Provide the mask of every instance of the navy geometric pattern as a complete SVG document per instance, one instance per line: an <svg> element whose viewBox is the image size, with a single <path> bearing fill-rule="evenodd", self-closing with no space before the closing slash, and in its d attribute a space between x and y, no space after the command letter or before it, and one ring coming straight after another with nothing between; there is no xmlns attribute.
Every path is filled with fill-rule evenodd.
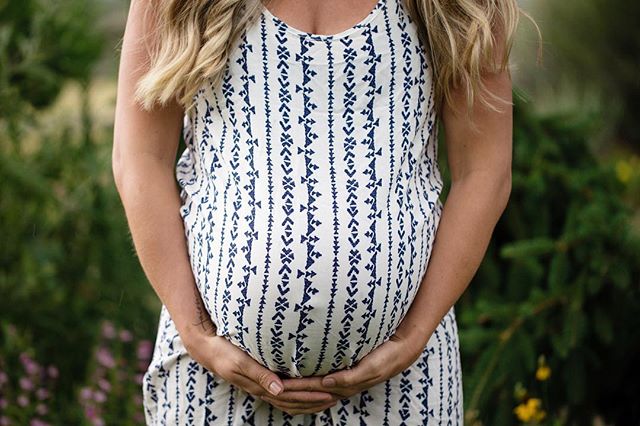
<svg viewBox="0 0 640 426"><path fill-rule="evenodd" d="M187 146L175 167L182 203L180 210L196 285L218 332L263 365L284 377L323 375L350 367L390 338L412 303L427 267L443 207L438 198L443 186L437 160L437 131L431 66L417 36L417 28L400 0L379 0L373 10L358 24L335 35L315 35L293 28L264 9L258 20L243 33L234 46L220 86L214 88L208 81L195 93L196 108L184 118L183 134ZM462 383L458 335L454 307L443 317L419 359L402 373L318 414L292 416L218 378L188 356L167 309L162 307L152 362L142 381L147 424L365 425L462 424Z"/></svg>

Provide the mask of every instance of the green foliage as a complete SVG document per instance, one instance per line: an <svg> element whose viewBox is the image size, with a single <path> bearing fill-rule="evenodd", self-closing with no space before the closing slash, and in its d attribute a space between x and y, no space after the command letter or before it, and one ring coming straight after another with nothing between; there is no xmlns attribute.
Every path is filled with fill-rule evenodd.
<svg viewBox="0 0 640 426"><path fill-rule="evenodd" d="M596 91L602 106L599 112L607 119L603 123L611 122L615 128L616 136L633 144L636 149L640 149L640 127L636 118L640 110L640 49L640 28L637 22L640 15L640 2L621 0L567 0L560 2L544 2L545 17L549 24L544 35L554 53L552 60L555 64L551 74L567 84L562 78L568 76L573 84L583 91Z"/></svg>
<svg viewBox="0 0 640 426"><path fill-rule="evenodd" d="M134 335L128 330L124 328L117 328L109 321L104 321L102 327L102 335L94 353L90 366L89 383L79 389L78 400L83 409L84 417L88 425L104 424L133 425L140 425L144 424L141 387L144 373L148 367L153 349L153 342L149 340L136 341Z"/></svg>
<svg viewBox="0 0 640 426"><path fill-rule="evenodd" d="M624 379L633 376L635 356L640 348L640 336L636 331L640 325L640 239L632 231L630 223L631 210L622 202L623 184L617 179L614 168L598 162L589 149L586 136L592 130L588 123L566 116L536 117L516 98L514 122L513 183L509 204L498 224L484 260L476 276L458 304L465 385L465 404L468 411L478 410L480 419L487 425L516 424L512 410L516 402L511 393L518 381L526 383L536 370L535 362L539 354L545 354L552 372L548 382L548 412L555 413L568 408L569 420L588 425L596 412L621 425L638 414L631 411L640 385ZM622 383L629 398L620 397Z"/></svg>
<svg viewBox="0 0 640 426"><path fill-rule="evenodd" d="M123 209L111 177L111 144L89 138L92 123L85 103L83 130L79 138L65 122L54 132L40 131L35 150L12 149L7 140L19 143L19 127L27 123L33 110L50 105L67 79L88 82L91 66L100 53L101 36L93 32L93 16L85 0L0 0L0 227L0 327L1 369L13 374L27 363L23 354L59 369L55 385L55 410L49 412L61 424L78 424L87 419L88 398L78 400L78 391L93 395L109 386L117 396L102 406L106 417L117 422L140 408L133 399L137 382L116 383L120 375L107 368L106 349L131 379L142 370L134 358L132 341L106 338L99 325L106 318L137 336L154 337L158 302L136 258ZM519 101L515 107L513 189L509 205L499 222L478 274L457 306L463 363L466 408L489 426L516 424L514 390L523 382L535 396L532 381L540 354L544 354L551 371L542 391L549 420L565 412L569 423L590 424L594 413L604 414L609 422L628 424L639 417L635 403L640 385L632 381L635 357L640 347L640 294L640 242L629 226L630 209L621 201L625 188L614 168L599 162L590 151L586 137L596 130L591 122L564 116L536 117ZM637 108L637 40L624 31L638 31L627 6L597 9L607 27L593 26L579 38L593 62L585 71L593 82L601 81L612 99L622 99L629 118ZM10 376L14 390L19 384L16 375Z"/></svg>
<svg viewBox="0 0 640 426"><path fill-rule="evenodd" d="M82 81L87 81L90 75L91 67L101 53L103 38L94 28L93 10L87 0L24 0L20 1L0 0L0 117L7 119L14 119L24 114L26 106L32 106L39 109L50 105L56 97L64 83L70 79Z"/></svg>
<svg viewBox="0 0 640 426"><path fill-rule="evenodd" d="M69 127L63 127L59 133L42 134L37 149L29 153L18 153L9 149L0 150L0 268L0 308L3 323L13 325L22 333L31 336L35 357L45 357L60 368L60 390L72 400L74 386L84 378L93 345L98 336L100 319L108 318L131 329L138 336L153 336L157 302L135 255L121 203L112 179L111 168L111 144L76 137Z"/></svg>
<svg viewBox="0 0 640 426"><path fill-rule="evenodd" d="M59 424L60 415L55 408L60 401L57 390L57 381L59 377L59 372L56 366L49 361L47 356L35 360L32 351L32 343L29 338L18 332L14 325L0 324L0 424L17 424L24 425L39 421L49 424Z"/></svg>
<svg viewBox="0 0 640 426"><path fill-rule="evenodd" d="M133 382L131 374L146 366L138 363L125 342L108 348L100 334L100 322L106 318L127 329L124 336L154 336L159 305L135 255L124 212L112 178L110 128L97 133L106 135L105 140L93 140L87 89L92 67L101 52L103 37L94 30L95 7L85 0L26 0L22 2L0 0L0 236L0 346L4 348L0 357L0 372L9 373L10 380L0 391L2 398L11 397L12 412L2 413L21 424L38 406L15 406L21 391L17 382L21 361L28 360L31 369L37 361L54 366L59 375L48 403L49 411L46 418L56 424L78 424L100 411L77 398L81 386L100 396L98 385L111 382L111 391L106 401L111 417L140 410L130 395L141 391L137 376ZM37 111L51 105L65 83L72 80L83 86L80 132L74 132L72 122L61 122L55 130L23 131L37 124ZM107 370L91 356L103 355L110 350L119 365L117 371ZM27 147L22 136L33 133ZM115 383L124 370L128 379ZM148 346L148 340L139 343Z"/></svg>

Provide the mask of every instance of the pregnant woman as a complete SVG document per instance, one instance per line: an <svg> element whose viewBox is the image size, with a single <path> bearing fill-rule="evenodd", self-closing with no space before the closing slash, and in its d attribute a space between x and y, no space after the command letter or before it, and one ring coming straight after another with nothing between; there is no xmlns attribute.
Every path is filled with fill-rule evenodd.
<svg viewBox="0 0 640 426"><path fill-rule="evenodd" d="M453 306L477 270L497 221L506 206L511 186L511 82L507 63L519 10L514 0L271 0L132 0L123 42L117 96L113 169L139 259L162 304L153 359L142 381L147 424L196 425L341 425L462 424L463 397L457 325ZM437 160L438 120L443 120L452 185L444 206L439 199L443 184ZM177 153L181 134L187 149Z"/></svg>

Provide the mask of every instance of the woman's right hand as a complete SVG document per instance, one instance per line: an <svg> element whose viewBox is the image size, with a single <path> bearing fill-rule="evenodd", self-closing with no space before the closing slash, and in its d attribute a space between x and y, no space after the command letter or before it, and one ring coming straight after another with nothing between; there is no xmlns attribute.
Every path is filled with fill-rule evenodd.
<svg viewBox="0 0 640 426"><path fill-rule="evenodd" d="M283 385L279 376L259 363L244 351L232 343L225 336L200 334L183 340L185 347L193 359L217 376L250 394L258 397L291 415L317 413L337 404L338 397L330 393L315 391L282 391Z"/></svg>

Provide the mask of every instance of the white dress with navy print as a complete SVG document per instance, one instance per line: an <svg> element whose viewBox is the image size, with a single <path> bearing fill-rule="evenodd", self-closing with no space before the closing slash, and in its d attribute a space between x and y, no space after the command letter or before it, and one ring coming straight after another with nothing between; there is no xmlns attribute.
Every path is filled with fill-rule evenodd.
<svg viewBox="0 0 640 426"><path fill-rule="evenodd" d="M312 34L293 28L264 8L258 20L245 31L233 47L224 78L217 88L206 82L195 95L196 108L185 116L183 134L187 145L178 162L176 172L183 204L180 209L196 284L218 332L269 369L285 377L323 375L352 366L391 336L412 303L428 264L442 210L439 196L443 185L437 162L437 132L431 64L418 38L417 27L401 0L381 0L359 24L332 36ZM157 425L462 425L462 386L458 334L454 307L444 316L418 360L400 374L320 413L292 416L222 380L193 360L187 353L165 306L162 307L153 359L142 383L147 424Z"/></svg>

